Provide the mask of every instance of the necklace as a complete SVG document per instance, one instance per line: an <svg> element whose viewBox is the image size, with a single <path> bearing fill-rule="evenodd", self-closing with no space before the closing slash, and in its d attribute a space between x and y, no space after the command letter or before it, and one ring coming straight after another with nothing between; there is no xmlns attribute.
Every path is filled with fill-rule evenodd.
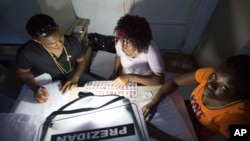
<svg viewBox="0 0 250 141"><path fill-rule="evenodd" d="M137 50L136 50L131 54L126 56L132 57L130 58L135 58L137 55Z"/></svg>
<svg viewBox="0 0 250 141"><path fill-rule="evenodd" d="M69 65L69 69L67 72L66 69L63 68L63 67L57 60L52 53L48 50L46 46L42 45L46 51L47 51L54 61L57 66L63 74L65 74L69 72L69 70L70 72L72 68L71 64L70 59L72 56L68 54L67 50L66 49L64 45L63 48L63 49L66 55L68 64Z"/></svg>
<svg viewBox="0 0 250 141"><path fill-rule="evenodd" d="M54 48L50 47L45 47L48 49L60 49L62 47L60 46L58 47L52 47Z"/></svg>
<svg viewBox="0 0 250 141"><path fill-rule="evenodd" d="M206 105L204 106L210 109L219 109L227 107L233 105L242 101L243 100L237 100L235 101L234 101L230 103L226 104L222 106L215 107L213 106L206 106ZM204 96L203 100L203 104L205 102L206 98L206 96Z"/></svg>

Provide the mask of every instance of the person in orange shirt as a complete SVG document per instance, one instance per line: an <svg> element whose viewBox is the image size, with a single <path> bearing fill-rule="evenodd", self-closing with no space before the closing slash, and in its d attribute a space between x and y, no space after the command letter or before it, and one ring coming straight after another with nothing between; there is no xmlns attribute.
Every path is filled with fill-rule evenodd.
<svg viewBox="0 0 250 141"><path fill-rule="evenodd" d="M217 68L208 67L206 68L201 68L195 71L179 75L169 80L167 80L157 93L153 99L146 105L142 108L143 116L148 117L151 111L156 111L158 104L167 96L177 89L182 86L197 84L197 86L191 94L190 99L190 108L193 110L190 114L193 125L196 131L198 140L201 141L209 140L210 141L220 141L229 140L229 125L236 124L250 124L250 72L250 56L246 55L240 55L236 56L231 56L225 61ZM163 132L155 126L148 121L147 126L150 136L156 138L160 141L170 139L175 140L175 137L172 136ZM193 114L196 118L192 118Z"/></svg>

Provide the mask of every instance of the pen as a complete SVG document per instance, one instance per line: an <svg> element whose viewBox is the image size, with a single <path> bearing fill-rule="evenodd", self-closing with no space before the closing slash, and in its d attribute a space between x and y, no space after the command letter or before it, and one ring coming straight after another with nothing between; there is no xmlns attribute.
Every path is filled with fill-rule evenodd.
<svg viewBox="0 0 250 141"><path fill-rule="evenodd" d="M157 111L155 110L156 111L151 111L148 116L147 115L146 121L149 121L153 118Z"/></svg>
<svg viewBox="0 0 250 141"><path fill-rule="evenodd" d="M153 117L156 113L157 111L155 109L153 112L152 110L149 114Z"/></svg>
<svg viewBox="0 0 250 141"><path fill-rule="evenodd" d="M45 87L42 87L44 86L39 85L37 85L37 89L39 90Z"/></svg>

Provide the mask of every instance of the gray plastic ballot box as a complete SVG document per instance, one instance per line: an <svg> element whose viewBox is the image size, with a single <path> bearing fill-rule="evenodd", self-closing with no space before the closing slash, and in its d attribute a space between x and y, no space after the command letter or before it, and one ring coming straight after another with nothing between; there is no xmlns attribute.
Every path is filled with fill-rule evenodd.
<svg viewBox="0 0 250 141"><path fill-rule="evenodd" d="M101 96L95 95L85 95L65 105L56 111L55 111L49 115L44 123L40 126L38 134L37 141L99 141L103 140L108 141L148 141L149 138L144 119L139 106L136 101L132 101L124 97L115 95L105 95Z"/></svg>

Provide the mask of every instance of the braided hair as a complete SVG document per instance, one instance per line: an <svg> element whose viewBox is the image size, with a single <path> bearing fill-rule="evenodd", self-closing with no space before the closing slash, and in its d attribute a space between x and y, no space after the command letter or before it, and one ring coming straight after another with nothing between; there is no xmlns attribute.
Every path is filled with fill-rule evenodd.
<svg viewBox="0 0 250 141"><path fill-rule="evenodd" d="M143 17L138 16L136 15L132 15L126 14L125 16L121 17L118 21L116 26L114 30L115 34L116 42L121 38L123 38L131 41L132 45L140 52L145 51L147 51L149 45L151 40L153 39L152 34L150 26L147 20Z"/></svg>
<svg viewBox="0 0 250 141"><path fill-rule="evenodd" d="M246 55L238 55L236 56L231 56L218 67L218 71L225 73L231 76L233 80L233 84L235 85L237 93L238 93L237 96L241 99L243 100L250 99L250 56Z"/></svg>

